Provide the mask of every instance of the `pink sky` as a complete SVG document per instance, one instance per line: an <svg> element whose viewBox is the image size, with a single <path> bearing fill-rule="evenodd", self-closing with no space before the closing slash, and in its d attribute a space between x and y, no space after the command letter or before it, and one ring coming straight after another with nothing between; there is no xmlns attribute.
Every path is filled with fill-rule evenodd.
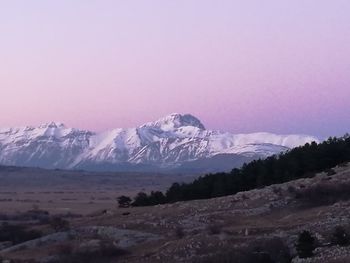
<svg viewBox="0 0 350 263"><path fill-rule="evenodd" d="M322 136L340 135L350 130L350 0L310 0L306 1L256 0L236 0L209 1L205 0L97 1L79 0L42 1L10 0L0 5L0 126L12 126L35 125L53 120L64 122L68 126L98 130L116 127L132 127L158 118L173 112L190 113L198 117L208 128L239 132L268 131L282 133L305 133Z"/></svg>

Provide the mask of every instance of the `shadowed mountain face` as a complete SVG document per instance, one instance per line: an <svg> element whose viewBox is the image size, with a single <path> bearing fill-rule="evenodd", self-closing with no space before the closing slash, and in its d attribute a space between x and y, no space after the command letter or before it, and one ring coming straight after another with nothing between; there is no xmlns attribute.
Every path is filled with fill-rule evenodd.
<svg viewBox="0 0 350 263"><path fill-rule="evenodd" d="M319 141L315 137L300 135L278 135L267 133L241 134L234 134L218 131L206 130L204 125L195 117L191 115L172 114L156 121L147 123L137 128L115 129L99 133L66 127L60 123L51 123L42 125L38 127L0 128L0 165L32 166L50 168L125 171L149 171L206 172L225 171L241 165L245 162L279 153L312 141Z"/></svg>

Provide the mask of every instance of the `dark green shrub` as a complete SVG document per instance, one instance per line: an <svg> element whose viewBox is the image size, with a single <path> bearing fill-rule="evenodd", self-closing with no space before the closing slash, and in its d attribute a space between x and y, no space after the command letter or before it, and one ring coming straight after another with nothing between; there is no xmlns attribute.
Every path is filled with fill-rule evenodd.
<svg viewBox="0 0 350 263"><path fill-rule="evenodd" d="M117 198L118 202L120 208L125 208L130 207L131 203L131 201L132 201L130 197L122 195L123 196L120 196Z"/></svg>
<svg viewBox="0 0 350 263"><path fill-rule="evenodd" d="M312 257L314 249L316 248L315 239L311 234L309 231L302 231L304 232L300 233L296 244L296 250L300 258L305 258Z"/></svg>
<svg viewBox="0 0 350 263"><path fill-rule="evenodd" d="M150 205L150 201L148 195L146 193L142 192L140 192L140 194L139 192L135 198L134 199L134 203L133 201L132 206L146 206Z"/></svg>

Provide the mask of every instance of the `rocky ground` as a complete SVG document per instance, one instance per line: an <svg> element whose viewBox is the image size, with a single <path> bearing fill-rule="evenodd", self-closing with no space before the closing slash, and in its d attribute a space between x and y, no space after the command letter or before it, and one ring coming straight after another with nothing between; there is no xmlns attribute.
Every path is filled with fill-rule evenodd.
<svg viewBox="0 0 350 263"><path fill-rule="evenodd" d="M328 203L312 203L298 197L298 193L319 185L345 185L350 182L350 167L342 166L334 169L335 174L321 173L312 178L302 179L291 182L236 194L236 195L206 200L200 200L148 207L119 209L113 207L103 212L76 218L67 218L71 227L63 231L54 231L47 225L34 222L28 223L31 228L40 230L45 233L43 237L13 246L9 242L0 244L0 256L5 260L24 262L215 262L248 262L244 255L253 251L257 253L269 253L280 262L288 262L289 255L292 262L350 262L350 247L339 247L330 243L330 237L336 226L350 227L350 201L343 199ZM317 240L317 247L312 258L299 259L294 248L299 233L304 230L310 231ZM85 255L89 257L81 261Z"/></svg>

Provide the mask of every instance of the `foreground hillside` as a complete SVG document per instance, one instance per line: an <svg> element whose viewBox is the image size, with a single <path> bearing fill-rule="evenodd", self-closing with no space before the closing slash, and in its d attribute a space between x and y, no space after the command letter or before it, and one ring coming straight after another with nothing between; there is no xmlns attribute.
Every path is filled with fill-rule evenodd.
<svg viewBox="0 0 350 263"><path fill-rule="evenodd" d="M63 224L53 224L49 214L45 220L36 218L29 221L22 220L21 223L27 225L29 229L41 232L42 237L13 246L10 242L4 243L0 255L5 259L13 259L36 262L292 262L350 262L350 248L336 245L332 237L336 227L342 227L346 231L350 231L350 169L349 165L343 165L311 178L301 179L281 184L239 193L229 196L204 200L181 202L150 207L124 208L111 208L101 212L82 217L72 218L68 217L64 218L70 226ZM308 259L298 259L295 247L298 235L304 230L308 230L316 240L314 256ZM37 209L36 213L42 216L43 212Z"/></svg>

